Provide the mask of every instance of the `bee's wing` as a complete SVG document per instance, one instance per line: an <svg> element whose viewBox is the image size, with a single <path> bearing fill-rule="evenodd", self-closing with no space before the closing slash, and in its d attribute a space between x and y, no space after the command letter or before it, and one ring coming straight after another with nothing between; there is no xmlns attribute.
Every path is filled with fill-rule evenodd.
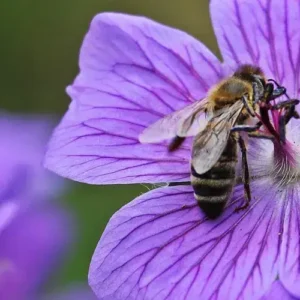
<svg viewBox="0 0 300 300"><path fill-rule="evenodd" d="M192 155L192 164L195 170L198 174L202 174L208 171L213 167L220 157L227 143L231 130L235 123L244 105L242 101L237 101L223 112L212 118L208 123L206 127L203 131L196 135L193 146Z"/></svg>
<svg viewBox="0 0 300 300"><path fill-rule="evenodd" d="M154 143L159 142L163 140L172 138L176 136L183 137L196 135L197 133L205 127L204 117L203 122L199 122L198 116L204 112L206 108L207 104L207 98L197 101L183 108L168 115L151 125L142 132L139 137L139 141L142 143Z"/></svg>

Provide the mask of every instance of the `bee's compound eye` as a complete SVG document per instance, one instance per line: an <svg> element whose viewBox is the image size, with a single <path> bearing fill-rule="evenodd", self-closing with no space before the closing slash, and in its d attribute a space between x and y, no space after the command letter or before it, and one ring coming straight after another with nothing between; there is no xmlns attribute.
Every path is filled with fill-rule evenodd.
<svg viewBox="0 0 300 300"><path fill-rule="evenodd" d="M265 87L266 83L265 78L264 78L260 75L253 75L254 79L254 81L260 84L264 87Z"/></svg>

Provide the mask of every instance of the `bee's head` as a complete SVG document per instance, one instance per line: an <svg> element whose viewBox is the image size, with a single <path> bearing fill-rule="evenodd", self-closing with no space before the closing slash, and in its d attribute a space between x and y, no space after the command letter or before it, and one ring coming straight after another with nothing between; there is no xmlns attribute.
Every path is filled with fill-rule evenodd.
<svg viewBox="0 0 300 300"><path fill-rule="evenodd" d="M259 67L247 64L243 65L241 65L236 71L233 76L245 81L249 82L252 86L253 90L253 96L251 99L251 105L255 110L256 104L262 97L263 97L267 82L267 81L263 72Z"/></svg>

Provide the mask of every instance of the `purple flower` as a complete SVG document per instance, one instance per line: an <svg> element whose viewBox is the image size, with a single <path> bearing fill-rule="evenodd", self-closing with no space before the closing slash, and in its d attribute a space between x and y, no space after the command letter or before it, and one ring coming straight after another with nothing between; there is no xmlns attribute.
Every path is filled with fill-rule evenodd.
<svg viewBox="0 0 300 300"><path fill-rule="evenodd" d="M42 168L42 161L44 153L46 141L51 129L52 125L49 119L46 119L40 116L14 116L0 111L0 136L1 140L0 155L0 167L1 171L0 182L0 232L16 214L19 210L36 201L42 201L54 196L61 187L61 180L60 180Z"/></svg>
<svg viewBox="0 0 300 300"><path fill-rule="evenodd" d="M277 0L230 0L224 1L210 0L210 8L214 27L224 62L220 62L204 45L182 32L156 23L145 18L109 13L96 16L84 40L80 55L80 72L74 82L67 90L72 99L69 109L52 137L46 157L46 166L61 175L79 181L95 184L120 183L152 183L189 181L190 139L177 151L171 154L167 152L167 142L154 144L140 144L138 138L142 131L157 120L168 114L204 97L211 86L244 62L260 66L268 78L275 79L287 88L290 97L299 97L300 51L300 32L298 28L300 17L300 7L297 1ZM248 210L235 214L234 209L244 198L243 185L236 185L231 200L222 216L215 221L207 220L197 206L191 186L167 186L153 190L139 197L118 211L111 219L99 243L92 259L89 276L90 283L99 299L177 299L273 299L281 293L283 299L300 298L300 200L299 169L300 123L293 119L287 126L287 147L282 147L265 140L251 142L249 146L249 159L251 175L252 202Z"/></svg>
<svg viewBox="0 0 300 300"><path fill-rule="evenodd" d="M49 119L39 116L16 116L0 113L0 135L1 139L0 158L1 175L0 180L0 299L18 300L27 299L35 299L42 284L70 240L70 218L62 209L49 204L47 200L56 197L62 185L62 181L55 177L43 168L42 163L46 141L52 127Z"/></svg>
<svg viewBox="0 0 300 300"><path fill-rule="evenodd" d="M69 236L70 228L69 219L65 212L57 207L43 204L29 208L20 212L2 232L0 236L0 299L18 300L29 299L35 299L40 292L41 287L54 267L69 241Z"/></svg>
<svg viewBox="0 0 300 300"><path fill-rule="evenodd" d="M290 294L289 293L278 280L274 282L269 290L261 299L262 300L293 300L300 299L295 297Z"/></svg>

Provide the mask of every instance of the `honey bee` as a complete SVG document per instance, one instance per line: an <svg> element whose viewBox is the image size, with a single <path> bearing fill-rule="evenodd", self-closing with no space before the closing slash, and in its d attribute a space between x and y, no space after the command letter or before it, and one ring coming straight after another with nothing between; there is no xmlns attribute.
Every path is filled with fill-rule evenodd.
<svg viewBox="0 0 300 300"><path fill-rule="evenodd" d="M250 182L246 147L244 139L246 135L259 138L272 138L272 131L271 136L260 133L258 130L263 124L255 118L260 109L260 103L269 103L270 99L274 99L282 95L286 92L284 87L278 86L275 90L272 83L267 81L264 74L260 68L252 65L242 65L235 71L231 77L226 78L210 89L206 97L187 106L159 120L144 130L139 138L141 143L151 143L173 138L169 146L170 151L176 150L182 143L187 136L194 136L191 158L191 182L198 205L209 219L213 219L218 217L223 211L226 204L232 193L236 180L236 166L238 159L238 144L242 154L242 178L244 186L245 203L236 209L237 211L246 208L251 200ZM205 126L201 128L199 124L199 119ZM261 112L265 113L267 109L263 108ZM204 115L207 121L200 119ZM264 120L269 121L267 115Z"/></svg>

